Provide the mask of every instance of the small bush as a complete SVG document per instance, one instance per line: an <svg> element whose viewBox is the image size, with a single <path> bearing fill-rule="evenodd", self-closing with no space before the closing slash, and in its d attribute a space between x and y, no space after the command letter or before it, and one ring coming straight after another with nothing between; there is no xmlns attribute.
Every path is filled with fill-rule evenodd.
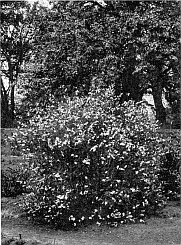
<svg viewBox="0 0 181 245"><path fill-rule="evenodd" d="M19 135L14 135L18 144L25 156L30 158L28 163L31 171L31 176L27 184L30 192L27 196L25 208L30 217L38 217L48 223L51 223L58 227L72 227L91 222L106 223L116 225L120 223L143 221L145 217L155 213L164 205L164 197L162 193L162 186L159 180L160 162L160 158L164 153L162 146L162 138L156 133L157 127L156 123L150 122L146 108L143 104L135 104L131 101L120 106L117 99L115 99L111 90L103 91L99 90L95 93L90 93L89 97L67 99L57 108L52 106L46 111L40 111L30 122L31 127L27 130L19 130Z"/></svg>
<svg viewBox="0 0 181 245"><path fill-rule="evenodd" d="M1 196L4 197L14 197L21 194L26 192L26 181L28 177L27 175L28 171L26 169L25 171L17 170L10 168L9 168L5 170L1 169Z"/></svg>

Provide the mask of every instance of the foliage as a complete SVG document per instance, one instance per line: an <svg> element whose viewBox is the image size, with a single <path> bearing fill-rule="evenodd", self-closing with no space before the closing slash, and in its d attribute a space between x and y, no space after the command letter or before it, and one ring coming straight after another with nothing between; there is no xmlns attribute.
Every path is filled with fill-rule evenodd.
<svg viewBox="0 0 181 245"><path fill-rule="evenodd" d="M161 144L162 140L155 131L157 127L156 123L150 122L144 104L134 104L134 102L130 101L120 106L117 100L113 95L113 89L104 90L98 89L97 92L91 92L88 97L75 97L71 99L67 98L57 107L53 106L47 109L47 111L41 110L38 113L30 122L29 128L19 129L19 135L14 135L23 153L30 159L28 163L31 171L32 172L27 184L30 192L27 196L25 208L30 217L36 218L37 217L41 218L45 221L59 227L76 226L94 221L116 225L120 223L143 221L144 218L154 213L164 205L164 197L162 193L162 187L159 181L159 158L164 152Z"/></svg>
<svg viewBox="0 0 181 245"><path fill-rule="evenodd" d="M121 95L120 102L131 100L140 101L147 89L151 88L154 99L157 119L163 124L166 119L166 113L162 101L163 90L172 109L172 115L179 109L180 101L179 78L180 78L179 63L180 32L179 27L179 1L155 2L108 1L101 4L96 1L81 2L51 1L51 8L44 7L37 3L30 5L27 1L17 2L8 2L2 1L1 6L2 17L1 34L2 67L1 71L2 77L1 82L2 126L11 126L16 112L24 117L30 117L34 114L29 112L30 108L36 110L37 106L44 107L54 99L61 100L63 94L72 95L78 90L80 94L88 94L95 80L101 82L106 86L113 84L116 95ZM15 101L15 91L18 84L20 93L25 97L21 104L20 108L16 108ZM174 127L178 127L178 115L174 115ZM5 85L5 80L9 81L9 89Z"/></svg>
<svg viewBox="0 0 181 245"><path fill-rule="evenodd" d="M77 90L82 94L86 94L90 91L92 83L94 80L103 82L105 86L114 85L116 95L121 95L121 102L129 100L140 101L148 88L152 89L156 110L156 115L158 120L163 123L166 119L165 110L162 103L162 94L164 90L168 100L172 109L176 104L178 109L180 93L178 87L180 74L179 69L179 41L180 35L179 24L179 10L178 1L169 1L165 2L155 1L151 2L109 1L106 2L106 7L91 1L86 3L82 2L59 2L55 1L51 9L41 9L41 17L37 23L37 36L35 44L34 42L33 62L27 63L27 69L32 70L31 74L25 86L25 96L24 105L30 106L36 108L36 106L44 106L53 98L61 99L62 94L72 95Z"/></svg>
<svg viewBox="0 0 181 245"><path fill-rule="evenodd" d="M159 178L162 183L163 187L163 193L168 199L169 200L178 200L180 196L180 174L179 170L180 166L180 131L178 132L173 130L172 132L166 132L164 138L166 139L165 146L165 153L161 158L161 166L160 171Z"/></svg>
<svg viewBox="0 0 181 245"><path fill-rule="evenodd" d="M21 173L19 170L15 170L15 169L10 168L5 170L1 169L1 196L4 197L14 197L23 193L26 192L26 186L25 186L27 178L27 172L26 170L26 175L24 175L23 170Z"/></svg>
<svg viewBox="0 0 181 245"><path fill-rule="evenodd" d="M29 3L25 1L1 1L1 25L0 29L1 33L1 74L0 78L1 80L1 102L2 122L2 127L6 128L14 126L15 122L16 98L15 94L17 86L19 82L19 76L23 71L23 67L24 63L28 60L32 46L33 41L35 37L35 31L34 20L35 14Z"/></svg>
<svg viewBox="0 0 181 245"><path fill-rule="evenodd" d="M16 139L12 139L14 133L15 135L16 129L1 129L1 193L2 197L14 197L23 193L26 192L26 183L28 176L29 178L29 173L24 165L24 160L19 149L16 146Z"/></svg>

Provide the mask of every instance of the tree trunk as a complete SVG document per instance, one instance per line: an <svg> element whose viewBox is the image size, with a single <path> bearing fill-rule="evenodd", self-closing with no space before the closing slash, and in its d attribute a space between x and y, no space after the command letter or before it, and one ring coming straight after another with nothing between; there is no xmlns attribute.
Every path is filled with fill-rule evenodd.
<svg viewBox="0 0 181 245"><path fill-rule="evenodd" d="M1 79L1 126L2 128L6 128L10 126L9 117L9 102L7 92L4 86L4 84L2 80L2 77Z"/></svg>
<svg viewBox="0 0 181 245"><path fill-rule="evenodd" d="M162 102L162 87L158 80L157 83L154 84L154 86L152 86L152 92L155 105L156 113L156 118L160 123L161 125L165 125L166 121L166 112Z"/></svg>
<svg viewBox="0 0 181 245"><path fill-rule="evenodd" d="M14 122L14 118L15 102L15 98L14 94L15 90L14 78L13 71L13 66L10 60L9 60L8 64L9 68L9 76L10 92L10 115L9 113L10 117L9 118L11 127L13 127Z"/></svg>
<svg viewBox="0 0 181 245"><path fill-rule="evenodd" d="M15 85L13 85L11 89L11 95L10 93L11 103L11 110L10 108L11 114L11 121L12 127L14 122L15 117L14 119L15 105L15 95L14 97L15 89Z"/></svg>

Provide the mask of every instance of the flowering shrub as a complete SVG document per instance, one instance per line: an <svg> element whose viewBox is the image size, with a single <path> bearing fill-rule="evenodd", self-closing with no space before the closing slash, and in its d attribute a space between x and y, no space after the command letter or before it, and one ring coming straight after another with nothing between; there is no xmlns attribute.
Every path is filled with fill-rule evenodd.
<svg viewBox="0 0 181 245"><path fill-rule="evenodd" d="M59 107L50 107L46 111L39 111L35 117L30 121L30 128L27 130L19 130L19 135L14 135L18 144L22 151L29 160L27 163L31 171L31 176L27 184L30 192L26 198L25 208L28 214L32 217L40 217L45 221L59 227L76 226L80 224L95 221L99 223L105 222L116 226L120 223L134 222L138 221L142 222L144 218L154 213L164 205L164 198L162 194L162 187L159 180L159 173L160 167L159 162L160 158L163 154L162 141L159 134L156 133L157 127L156 123L150 122L146 108L143 104L135 104L131 101L127 102L120 106L114 97L111 88L104 92L99 90L95 93L90 93L89 97L66 99L61 103Z"/></svg>

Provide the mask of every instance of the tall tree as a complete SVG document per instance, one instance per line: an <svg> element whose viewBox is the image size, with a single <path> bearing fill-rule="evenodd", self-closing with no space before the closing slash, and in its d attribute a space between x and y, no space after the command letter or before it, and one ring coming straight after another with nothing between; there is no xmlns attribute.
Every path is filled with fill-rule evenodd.
<svg viewBox="0 0 181 245"><path fill-rule="evenodd" d="M60 97L64 93L70 94L76 90L85 94L90 90L92 81L102 82L105 87L114 83L116 95L121 95L121 101L132 99L139 102L148 88L151 88L155 103L157 119L163 124L166 119L166 115L162 100L162 95L164 91L168 92L171 101L177 86L176 84L180 75L178 67L179 33L179 10L177 1L168 2L152 1L154 2L122 1L108 1L66 2L59 2L55 1L52 9L44 10L43 16L38 23L38 35L37 41L34 47L35 51L34 75L29 83L30 85L27 91L27 96L32 97L31 94L42 104L42 100L48 100L50 95Z"/></svg>
<svg viewBox="0 0 181 245"><path fill-rule="evenodd" d="M162 98L163 92L167 91L167 94L171 92L171 87L176 89L180 75L179 66L179 48L180 44L179 39L180 38L179 29L180 24L179 21L179 14L180 10L178 1L174 1L164 2L157 1L147 4L145 12L141 17L138 23L137 22L137 27L142 26L135 31L140 35L137 39L141 43L140 62L138 68L139 72L144 81L147 81L147 87L151 87L156 110L156 116L159 121L164 124L166 120L166 114L165 109L163 105Z"/></svg>
<svg viewBox="0 0 181 245"><path fill-rule="evenodd" d="M12 1L1 1L1 57L1 97L2 127L9 127L13 126L15 118L15 88L18 81L18 77L21 72L21 67L27 56L31 48L31 43L33 35L33 30L30 19L28 14L30 11L30 5L24 1L20 2Z"/></svg>

